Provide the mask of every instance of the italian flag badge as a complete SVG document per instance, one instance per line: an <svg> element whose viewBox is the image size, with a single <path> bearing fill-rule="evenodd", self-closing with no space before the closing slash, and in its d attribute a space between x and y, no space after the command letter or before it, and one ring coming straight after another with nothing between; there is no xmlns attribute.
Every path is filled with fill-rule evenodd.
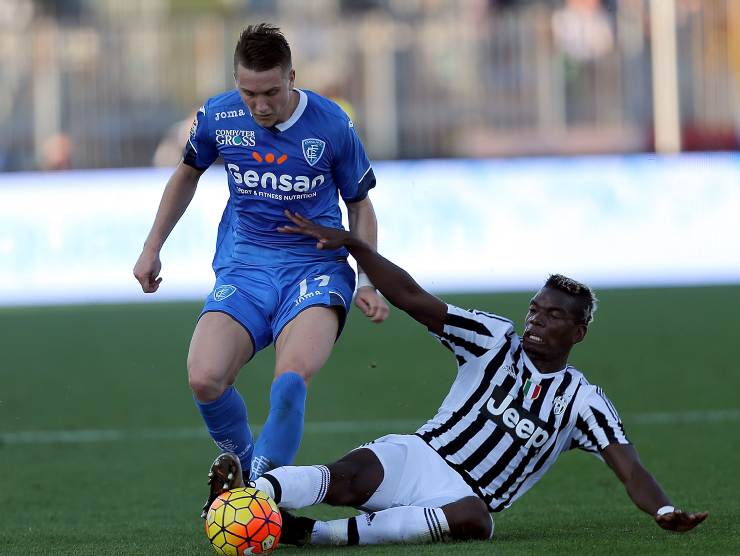
<svg viewBox="0 0 740 556"><path fill-rule="evenodd" d="M523 388L524 392L524 400L533 400L537 399L541 391L541 386L537 383L532 382L532 380L528 379L525 383Z"/></svg>

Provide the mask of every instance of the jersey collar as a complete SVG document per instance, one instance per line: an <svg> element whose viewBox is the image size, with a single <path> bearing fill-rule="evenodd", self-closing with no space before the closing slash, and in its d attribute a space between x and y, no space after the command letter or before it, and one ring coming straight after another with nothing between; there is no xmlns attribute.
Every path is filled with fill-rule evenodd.
<svg viewBox="0 0 740 556"><path fill-rule="evenodd" d="M541 376L554 376L563 373L572 367L567 363L563 368L557 371L545 372L539 370L536 366L531 360L524 350L522 348L522 356L529 368Z"/></svg>
<svg viewBox="0 0 740 556"><path fill-rule="evenodd" d="M296 123L306 109L308 98L305 92L299 89L295 89L299 95L299 102L296 108L290 118L284 122L279 123L274 126L278 131L284 132Z"/></svg>

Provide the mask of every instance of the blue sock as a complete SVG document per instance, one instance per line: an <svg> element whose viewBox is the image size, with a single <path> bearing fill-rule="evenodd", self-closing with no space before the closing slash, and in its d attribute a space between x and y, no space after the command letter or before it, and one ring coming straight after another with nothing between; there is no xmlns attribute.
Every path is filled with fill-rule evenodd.
<svg viewBox="0 0 740 556"><path fill-rule="evenodd" d="M211 402L201 402L194 398L195 403L199 410L206 424L207 430L218 447L223 451L235 453L239 458L243 469L248 471L251 467L251 461L254 448L252 435L249 426L246 406L242 398L233 386L229 386L220 397Z"/></svg>
<svg viewBox="0 0 740 556"><path fill-rule="evenodd" d="M270 396L270 411L263 429L256 443L251 471L253 480L266 471L272 468L291 464L298 450L302 436L306 394L306 386L302 377L294 372L286 372L278 377L272 384Z"/></svg>

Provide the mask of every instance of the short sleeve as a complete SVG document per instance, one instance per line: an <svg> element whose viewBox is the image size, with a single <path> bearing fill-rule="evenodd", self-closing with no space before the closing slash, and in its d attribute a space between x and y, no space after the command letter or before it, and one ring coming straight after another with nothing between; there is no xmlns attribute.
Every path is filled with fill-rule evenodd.
<svg viewBox="0 0 740 556"><path fill-rule="evenodd" d="M333 177L345 202L351 203L361 201L366 198L369 190L375 186L376 182L375 176L363 146L355 131L353 122L345 114L346 122L339 132L338 147L333 167Z"/></svg>
<svg viewBox="0 0 740 556"><path fill-rule="evenodd" d="M575 426L572 432L570 448L577 448L597 454L611 444L630 444L625 434L622 422L614 406L599 387L591 386L592 390L586 398L578 411Z"/></svg>
<svg viewBox="0 0 740 556"><path fill-rule="evenodd" d="M458 360L458 364L462 365L472 358L480 357L490 350L500 345L505 338L513 334L513 323L509 320L493 314L475 310L467 310L448 304L448 310L441 335L429 332L446 347L452 351Z"/></svg>
<svg viewBox="0 0 740 556"><path fill-rule="evenodd" d="M183 152L183 159L184 163L198 170L205 170L217 159L219 154L216 146L210 137L206 112L206 105L204 105L198 111L191 127L189 136Z"/></svg>

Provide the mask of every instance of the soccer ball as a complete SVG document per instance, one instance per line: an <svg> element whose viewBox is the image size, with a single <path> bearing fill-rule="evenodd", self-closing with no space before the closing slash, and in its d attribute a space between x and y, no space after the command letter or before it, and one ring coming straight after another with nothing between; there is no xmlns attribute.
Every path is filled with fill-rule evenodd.
<svg viewBox="0 0 740 556"><path fill-rule="evenodd" d="M244 487L230 490L223 493L216 498L209 508L205 523L206 534L216 552L221 555L230 556L242 556L246 554L269 554L277 547L281 532L282 518L276 503L263 492L251 487Z"/></svg>

